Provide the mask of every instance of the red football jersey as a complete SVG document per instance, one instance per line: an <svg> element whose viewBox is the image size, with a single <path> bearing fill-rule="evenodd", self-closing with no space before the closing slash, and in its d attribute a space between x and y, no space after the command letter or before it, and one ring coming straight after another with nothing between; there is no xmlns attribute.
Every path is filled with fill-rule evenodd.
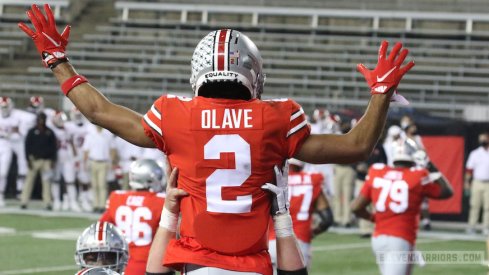
<svg viewBox="0 0 489 275"><path fill-rule="evenodd" d="M312 238L312 232L311 230L313 213L315 208L315 204L318 197L322 191L322 186L324 179L323 175L319 173L301 172L294 172L290 171L288 176L290 208L289 210L292 218L294 233L298 239L306 243L310 243ZM271 225L269 239L271 240L275 239L275 234L273 229L273 225Z"/></svg>
<svg viewBox="0 0 489 275"><path fill-rule="evenodd" d="M263 184L274 180L273 166L282 164L284 160L295 155L305 139L309 136L310 130L301 107L289 99L264 101L256 99L250 101L206 98L202 97L187 98L168 95L158 99L144 117L142 122L147 134L168 157L171 166L179 168L178 186L186 191L191 195L182 199L181 208L182 219L180 229L181 238L170 243L164 261L165 265L181 269L183 262L232 270L270 274L269 259L267 251L267 233L270 205L270 195L260 188Z"/></svg>
<svg viewBox="0 0 489 275"><path fill-rule="evenodd" d="M125 273L127 275L140 274L144 274L145 270L145 265L140 262L146 263L153 238L158 228L165 197L164 193L158 193L147 191L113 191L107 202L106 210L100 219L100 222L109 222L114 224L120 229L128 241L129 249L129 261ZM142 270L134 270L133 265L136 267L143 266Z"/></svg>
<svg viewBox="0 0 489 275"><path fill-rule="evenodd" d="M361 191L361 195L373 202L375 210L375 227L374 236L383 235L388 235L402 238L414 245L419 221L420 207L424 197L437 198L441 192L441 186L430 181L429 176L429 172L423 168L396 168L387 166L383 164L375 164L370 167L364 186Z"/></svg>

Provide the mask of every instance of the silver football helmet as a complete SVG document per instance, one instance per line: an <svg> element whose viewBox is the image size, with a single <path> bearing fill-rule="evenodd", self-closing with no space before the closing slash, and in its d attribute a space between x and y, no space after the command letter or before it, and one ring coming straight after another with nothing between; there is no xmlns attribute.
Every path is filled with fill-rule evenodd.
<svg viewBox="0 0 489 275"><path fill-rule="evenodd" d="M163 190L164 188L162 181L164 177L164 173L163 169L159 166L157 162L151 159L144 159L140 160L134 161L131 165L129 173L129 184L132 189L151 189L152 191L159 192Z"/></svg>
<svg viewBox="0 0 489 275"><path fill-rule="evenodd" d="M10 97L0 97L0 108L1 116L4 118L9 117L12 111L13 107L13 103Z"/></svg>
<svg viewBox="0 0 489 275"><path fill-rule="evenodd" d="M403 140L395 141L393 144L393 163L396 164L396 162L408 162L413 164L414 165L415 164L415 160L413 156L418 149L416 144L413 140L409 139L405 139L407 140Z"/></svg>
<svg viewBox="0 0 489 275"><path fill-rule="evenodd" d="M105 267L120 273L124 271L128 258L128 245L121 231L112 224L105 222L98 222L94 223L84 230L77 240L75 256L75 260L76 264L83 268L92 267Z"/></svg>
<svg viewBox="0 0 489 275"><path fill-rule="evenodd" d="M92 268L86 268L81 270L76 273L76 275L119 275L121 274L117 272L110 269L99 267L96 267Z"/></svg>
<svg viewBox="0 0 489 275"><path fill-rule="evenodd" d="M265 80L265 76L263 72L263 61L260 53L254 42L245 35L238 31L230 29L222 29L211 32L200 41L194 51L191 62L191 74L190 83L196 96L198 96L200 87L205 83L211 82L232 81L236 81L246 87L250 92L251 98L260 98L262 93Z"/></svg>

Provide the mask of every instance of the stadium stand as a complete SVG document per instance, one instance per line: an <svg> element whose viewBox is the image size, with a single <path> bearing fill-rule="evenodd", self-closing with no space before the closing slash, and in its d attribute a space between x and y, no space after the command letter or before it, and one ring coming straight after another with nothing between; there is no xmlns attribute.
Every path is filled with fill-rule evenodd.
<svg viewBox="0 0 489 275"><path fill-rule="evenodd" d="M186 0L183 4L172 4L155 1L111 2L118 16L108 19L94 30L71 42L69 54L79 70L114 100L141 111L145 110L150 102L163 92L190 95L190 86L188 82L190 57L197 42L210 30L222 27L238 28L251 37L259 47L265 60L265 70L267 74L265 97L294 97L308 110L320 105L332 108L364 106L369 97L362 76L356 72L355 64L361 62L371 66L376 62L376 53L380 40L401 41L411 50L411 56L416 60L416 67L404 80L400 91L411 101L413 107L438 115L462 118L465 110L475 105L487 105L489 101L486 87L489 82L489 52L486 45L489 38L489 15L480 13L409 12L423 6L422 1L408 1L411 8L400 11L379 12L353 7L353 1L323 1L307 1L308 8L287 8L304 2L287 0L275 1L255 0L247 6L240 7L225 5L224 1L210 0L204 2L213 5L197 4L193 1ZM37 65L28 68L28 72L24 77L11 78L0 86L2 92L12 96L20 91L27 95L39 89L51 95L57 94L57 86L50 72ZM387 6L398 9L395 5L408 5L403 1L384 1L376 0L368 4L393 2ZM337 8L332 2L341 2L347 10L323 9L330 6ZM473 8L482 3L476 1L469 6Z"/></svg>

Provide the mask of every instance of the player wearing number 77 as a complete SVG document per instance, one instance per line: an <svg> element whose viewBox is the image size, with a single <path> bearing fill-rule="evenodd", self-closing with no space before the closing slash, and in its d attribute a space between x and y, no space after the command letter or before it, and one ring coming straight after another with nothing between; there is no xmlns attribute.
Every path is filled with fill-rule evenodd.
<svg viewBox="0 0 489 275"><path fill-rule="evenodd" d="M369 220L375 223L375 228L372 240L372 248L375 254L382 275L411 275L411 262L402 259L408 259L407 255L414 253L414 249L422 202L425 197L436 199L445 199L451 197L453 193L451 186L446 179L430 161L426 168L417 166L414 157L418 150L407 141L394 147L393 159L394 167L378 163L371 166L367 175L365 183L359 195L352 203L352 210L358 217ZM366 208L370 203L374 204L375 213L370 213ZM404 255L397 254L404 253Z"/></svg>
<svg viewBox="0 0 489 275"><path fill-rule="evenodd" d="M261 100L265 80L262 57L255 44L241 32L230 29L212 31L198 43L192 58L190 83L195 97L190 98L165 95L156 100L144 116L111 102L84 77L78 74L67 58L66 50L70 31L69 25L60 34L57 30L54 17L48 5L44 6L45 14L34 4L27 14L35 30L22 23L18 25L35 43L44 65L52 70L63 92L90 121L107 129L129 142L142 147L157 147L168 156L170 166L180 168L178 187L190 194L181 200L181 215L180 238L170 241L163 261L155 266L148 265L148 272L160 273L192 267L212 267L227 271L271 275L272 269L267 244L267 234L270 206L269 194L261 189L261 185L274 179L273 167L292 157L311 163L352 163L368 157L384 126L390 101L399 97L393 95L403 75L414 66L413 61L402 67L408 51L398 42L387 56L388 42L381 42L376 69L370 70L360 64L357 68L365 77L372 96L364 116L349 133L342 135L311 135L303 109L291 99ZM303 269L302 265L288 270Z"/></svg>
<svg viewBox="0 0 489 275"><path fill-rule="evenodd" d="M129 184L132 189L131 191L116 191L112 192L107 202L106 210L99 221L112 223L122 231L128 243L130 256L124 274L127 275L139 275L145 273L147 260L152 241L158 227L165 198L165 193L157 193L164 190L166 185L164 172L154 160L145 159L135 161L131 165L129 175Z"/></svg>

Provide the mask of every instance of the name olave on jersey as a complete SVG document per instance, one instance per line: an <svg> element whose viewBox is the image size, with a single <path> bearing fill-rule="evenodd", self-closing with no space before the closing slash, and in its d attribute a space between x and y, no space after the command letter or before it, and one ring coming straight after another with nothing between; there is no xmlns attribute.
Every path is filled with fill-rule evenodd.
<svg viewBox="0 0 489 275"><path fill-rule="evenodd" d="M191 112L192 130L251 130L262 129L262 108L214 108L206 109L194 108Z"/></svg>

